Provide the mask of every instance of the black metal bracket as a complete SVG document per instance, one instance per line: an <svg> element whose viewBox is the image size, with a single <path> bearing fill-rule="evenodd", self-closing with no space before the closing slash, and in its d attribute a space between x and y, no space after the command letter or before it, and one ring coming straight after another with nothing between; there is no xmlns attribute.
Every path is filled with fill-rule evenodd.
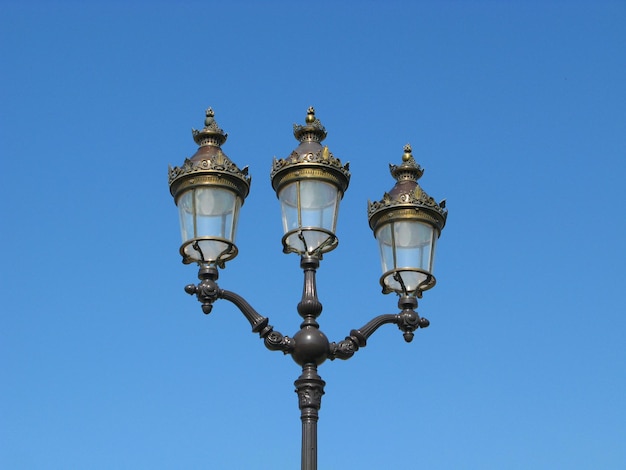
<svg viewBox="0 0 626 470"><path fill-rule="evenodd" d="M230 291L220 289L217 283L219 274L216 267L207 263L201 263L198 275L200 281L197 285L191 284L185 287L186 292L197 297L205 314L209 314L216 300L223 299L233 303L246 318L252 327L252 331L259 334L268 349L291 355L295 362L302 366L302 375L294 382L298 396L301 413L303 446L302 451L302 469L317 469L317 421L325 384L317 372L317 367L327 359L349 359L361 348L366 346L368 338L380 327L385 324L396 324L402 332L406 342L411 342L416 329L429 327L429 320L420 317L416 311L418 301L415 297L404 295L400 297L398 304L400 310L399 314L383 314L374 318L359 329L353 330L343 341L330 343L320 329L316 319L322 313L322 305L318 299L316 287L316 273L321 256L303 255L301 259L301 267L304 273L304 283L302 297L296 308L303 320L298 332L291 338L273 330L268 318L261 315L242 297Z"/></svg>
<svg viewBox="0 0 626 470"><path fill-rule="evenodd" d="M414 297L404 296L399 299L398 306L403 310L398 314L384 314L376 317L359 329L351 331L349 336L339 343L331 343L329 359L333 360L338 359L346 360L352 357L359 348L366 346L368 338L380 327L385 324L396 324L401 331L406 342L412 342L414 335L414 331L419 328L424 328L428 327L430 323L426 318L420 317L415 310L417 307L417 301Z"/></svg>
<svg viewBox="0 0 626 470"><path fill-rule="evenodd" d="M293 339L283 335L279 332L273 330L268 318L261 315L243 298L236 293L218 288L217 280L219 275L217 267L203 263L200 267L198 276L200 283L196 285L192 284L186 286L185 291L191 295L196 295L198 300L202 305L202 309L205 314L211 313L213 304L216 300L221 299L227 300L234 304L243 314L249 322L254 333L258 333L261 338L264 339L265 346L269 349L282 351L286 354L291 353L294 347L294 343Z"/></svg>
<svg viewBox="0 0 626 470"><path fill-rule="evenodd" d="M296 308L303 319L300 331L291 338L273 329L268 318L261 315L243 298L236 293L218 288L217 280L219 275L217 267L207 264L201 264L198 275L201 283L186 285L185 290L188 294L196 296L205 314L209 314L215 301L219 299L228 300L240 310L252 326L252 331L259 334L268 349L292 355L293 359L301 365L313 363L319 365L326 359L337 359L348 360L359 349L366 346L368 338L384 324L396 324L401 331L406 342L413 341L415 329L429 327L429 322L426 318L420 317L416 311L417 299L411 296L401 296L398 302L400 313L378 315L359 329L351 330L349 335L343 341L330 343L319 329L316 319L321 314L322 306L318 299L315 278L316 271L319 266L319 258L305 255L300 262L304 273L304 283L302 299Z"/></svg>

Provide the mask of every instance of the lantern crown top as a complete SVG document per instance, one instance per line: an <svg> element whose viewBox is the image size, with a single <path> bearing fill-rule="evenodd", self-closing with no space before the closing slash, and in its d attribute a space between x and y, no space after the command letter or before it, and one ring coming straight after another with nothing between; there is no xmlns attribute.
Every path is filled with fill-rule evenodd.
<svg viewBox="0 0 626 470"><path fill-rule="evenodd" d="M391 174L397 182L404 181L412 181L416 182L420 179L424 172L423 168L416 162L412 154L412 149L411 145L407 143L404 147L404 153L402 157L402 165L389 165Z"/></svg>
<svg viewBox="0 0 626 470"><path fill-rule="evenodd" d="M218 125L214 118L215 113L210 106L205 112L206 118L205 116L204 128L201 130L192 129L192 134L195 142L200 146L207 146L207 145L219 147L227 141L228 134L223 131Z"/></svg>
<svg viewBox="0 0 626 470"><path fill-rule="evenodd" d="M320 120L315 117L315 110L312 106L307 109L307 115L305 119L305 125L294 124L293 129L294 135L297 140L301 142L321 142L326 138L327 134L326 130L320 121Z"/></svg>
<svg viewBox="0 0 626 470"><path fill-rule="evenodd" d="M322 146L321 142L326 138L327 132L320 120L315 117L315 109L311 106L307 111L304 125L294 124L293 129L294 135L300 143L287 158L281 159L274 158L270 176L273 188L278 192L282 187L290 182L300 179L322 179L340 188L342 194L347 188L350 180L349 163L342 164L339 158L335 157L327 146Z"/></svg>
<svg viewBox="0 0 626 470"><path fill-rule="evenodd" d="M393 210L408 208L414 211L412 216L426 221L437 227L440 232L444 228L447 216L447 209L445 209L445 199L438 203L421 188L417 182L425 171L415 160L412 154L411 144L406 144L400 165L389 164L390 171L397 183L390 191L384 194L381 201L374 202L368 201L368 216L370 227L374 230L379 223L393 216Z"/></svg>
<svg viewBox="0 0 626 470"><path fill-rule="evenodd" d="M200 130L192 129L192 135L199 148L192 157L186 158L182 166L169 168L169 177L170 191L175 198L183 191L191 187L202 185L205 177L212 175L216 177L222 186L227 185L237 192L244 201L249 192L251 178L248 173L248 167L240 168L222 151L221 146L227 139L227 135L218 125L214 118L215 113L210 106L205 113L205 127Z"/></svg>

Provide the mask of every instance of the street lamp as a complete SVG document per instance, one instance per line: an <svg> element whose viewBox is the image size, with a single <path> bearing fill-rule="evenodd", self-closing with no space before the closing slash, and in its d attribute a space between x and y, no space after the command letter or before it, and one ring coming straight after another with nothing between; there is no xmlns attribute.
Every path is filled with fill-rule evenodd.
<svg viewBox="0 0 626 470"><path fill-rule="evenodd" d="M337 246L338 240L335 234L339 203L349 183L350 176L348 163L343 167L340 160L334 157L326 146L322 148L321 142L326 138L326 131L319 120L315 118L313 107L308 109L305 126L294 125L294 135L301 144L285 159L274 159L271 174L272 185L281 203L283 226L285 233L283 240L284 253L294 252L301 255L321 257L322 253L330 251Z"/></svg>
<svg viewBox="0 0 626 470"><path fill-rule="evenodd" d="M179 209L181 231L183 242L180 251L185 264L196 262L205 265L216 265L224 268L224 263L237 255L237 249L234 243L239 210L249 192L251 178L247 174L247 168L241 170L221 151L221 145L226 141L227 136L214 119L214 112L210 107L206 112L205 127L201 130L192 130L193 138L199 146L197 151L190 159L186 159L182 167L169 168L170 190Z"/></svg>
<svg viewBox="0 0 626 470"><path fill-rule="evenodd" d="M432 273L436 243L446 222L447 212L445 208L445 199L438 204L416 183L423 173L423 169L414 161L411 146L407 144L404 148L403 162L400 166L390 165L391 173L397 182L393 189L379 202L368 202L368 213L369 223L379 243L383 274L380 281L384 293L395 292L403 297L412 296L421 297L423 291L432 288L435 284L435 279Z"/></svg>
<svg viewBox="0 0 626 470"><path fill-rule="evenodd" d="M247 168L239 169L220 149L228 136L218 127L211 107L206 112L205 127L200 131L192 130L194 139L199 146L198 151L180 167L169 168L170 191L179 210L182 240L180 251L184 263L198 263L200 283L187 285L184 291L197 297L205 314L210 313L215 301L222 299L230 301L242 312L268 349L289 354L302 368L302 374L295 382L302 422L302 470L317 470L317 420L325 384L316 371L326 359L349 359L381 325L390 323L398 326L407 342L412 341L415 329L428 327L429 321L416 314L417 298L434 286L433 263L436 243L446 222L445 200L438 204L422 190L417 182L424 170L413 159L411 147L406 145L400 166L390 165L391 173L398 183L379 202L368 202L368 220L379 245L383 274L380 281L384 294L395 292L399 297L399 313L379 315L359 329L352 330L344 340L330 343L316 321L323 308L317 297L316 272L323 254L337 247L336 227L339 205L350 179L349 164L344 165L321 143L328 134L310 107L304 125L294 125L294 135L300 144L286 159L274 159L271 174L272 185L280 202L284 234L282 241L284 253L299 253L304 276L303 295L296 308L303 321L293 337L282 335L241 296L218 286L218 270L237 255L235 235L239 210L249 192L250 182Z"/></svg>

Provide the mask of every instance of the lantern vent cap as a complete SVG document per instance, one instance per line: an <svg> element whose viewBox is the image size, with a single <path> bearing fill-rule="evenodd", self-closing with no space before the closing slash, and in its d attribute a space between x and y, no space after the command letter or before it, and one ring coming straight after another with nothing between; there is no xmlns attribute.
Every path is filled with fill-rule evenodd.
<svg viewBox="0 0 626 470"><path fill-rule="evenodd" d="M192 135L196 143L200 146L204 146L209 145L218 147L222 145L226 142L228 135L218 125L214 118L214 111L210 106L205 113L205 124L204 128L200 130L192 129Z"/></svg>
<svg viewBox="0 0 626 470"><path fill-rule="evenodd" d="M326 138L327 134L325 127L322 124L320 120L315 117L315 110L312 106L307 109L307 115L305 119L305 125L293 124L293 132L296 139L302 143L307 141L316 142L321 142Z"/></svg>

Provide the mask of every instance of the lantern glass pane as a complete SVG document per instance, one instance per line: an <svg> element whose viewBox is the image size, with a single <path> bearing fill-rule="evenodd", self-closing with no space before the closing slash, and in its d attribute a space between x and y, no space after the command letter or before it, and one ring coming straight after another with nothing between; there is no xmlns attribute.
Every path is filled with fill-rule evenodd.
<svg viewBox="0 0 626 470"><path fill-rule="evenodd" d="M431 261L433 250L434 228L430 225L421 222L411 221L400 221L393 223L393 229L395 233L396 261L396 267L409 267L422 269L429 272L432 271Z"/></svg>
<svg viewBox="0 0 626 470"><path fill-rule="evenodd" d="M281 204L282 220L284 233L299 227L298 204L299 194L298 187L298 183L294 182L284 187L279 194L279 200Z"/></svg>
<svg viewBox="0 0 626 470"><path fill-rule="evenodd" d="M182 237L183 243L197 239L197 243L186 245L185 252L188 256L197 261L214 261L230 248L230 244L215 238L226 240L234 244L238 214L241 204L241 200L234 192L224 188L214 187L197 187L189 190L182 194L178 201Z"/></svg>
<svg viewBox="0 0 626 470"><path fill-rule="evenodd" d="M194 188L196 223L196 236L201 237L215 237L224 238L234 242L234 216L237 210L237 198L234 192L221 188Z"/></svg>
<svg viewBox="0 0 626 470"><path fill-rule="evenodd" d="M182 194L178 200L177 204L179 211L181 234L183 243L194 238L194 231L195 233L194 224L193 191L189 190Z"/></svg>
<svg viewBox="0 0 626 470"><path fill-rule="evenodd" d="M338 202L338 189L331 184L319 181L311 180L299 181L300 191L300 201L301 209L302 227L320 227L334 233L336 226L336 210Z"/></svg>
<svg viewBox="0 0 626 470"><path fill-rule="evenodd" d="M339 202L341 195L338 189L334 185L324 182L313 180L300 180L287 185L279 192L279 199L281 204L282 218L284 233L300 229L304 229L301 234L295 233L287 238L287 243L291 246L302 251L312 252L329 239L330 234L315 229L323 229L334 234L336 228L336 224ZM305 243L299 236L304 237Z"/></svg>
<svg viewBox="0 0 626 470"><path fill-rule="evenodd" d="M395 269L420 269L432 274L433 268L433 258L436 239L434 227L423 222L407 220L408 221L396 221L388 223L379 228L376 234L380 249L382 272L386 273ZM411 292L418 288L420 284L427 279L427 274L413 271L401 271L400 275L407 291ZM391 288L398 291L402 291L401 283L393 278L393 276L387 276L384 282Z"/></svg>

